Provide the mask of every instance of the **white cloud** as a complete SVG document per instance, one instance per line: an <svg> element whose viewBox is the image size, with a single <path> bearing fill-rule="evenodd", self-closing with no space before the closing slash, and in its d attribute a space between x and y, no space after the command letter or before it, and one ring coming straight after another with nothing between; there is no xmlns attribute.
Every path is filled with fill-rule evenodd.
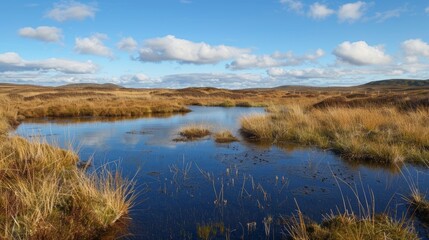
<svg viewBox="0 0 429 240"><path fill-rule="evenodd" d="M342 75L339 71L335 70L331 70L320 68L297 69L286 69L276 68L272 68L268 70L267 71L268 75L272 77L281 78L294 78L301 79L322 78L336 78Z"/></svg>
<svg viewBox="0 0 429 240"><path fill-rule="evenodd" d="M97 33L89 37L83 38L76 38L75 41L75 46L74 48L77 53L84 54L90 54L109 58L113 60L114 56L112 52L109 48L104 45L103 40L107 40L107 36L104 34Z"/></svg>
<svg viewBox="0 0 429 240"><path fill-rule="evenodd" d="M141 73L137 73L139 74L131 75L123 75L118 79L116 81L112 81L118 84L125 85L132 85L137 84L152 83L153 81L153 80L145 74Z"/></svg>
<svg viewBox="0 0 429 240"><path fill-rule="evenodd" d="M371 19L375 19L376 22L380 23L392 18L396 18L400 17L403 12L407 10L404 8L397 8L399 9L394 9L382 12L377 12L373 18Z"/></svg>
<svg viewBox="0 0 429 240"><path fill-rule="evenodd" d="M203 42L198 43L183 39L176 38L175 36L169 35L164 37L149 39L144 42L144 46L140 50L138 60L146 62L176 61L180 63L205 64L214 64L224 60L234 59L251 51L248 49L243 49L224 45L212 46Z"/></svg>
<svg viewBox="0 0 429 240"><path fill-rule="evenodd" d="M45 16L54 20L61 22L68 20L83 20L88 17L93 18L95 17L95 12L97 11L97 7L70 0L72 1L64 1L54 4L54 8L47 12Z"/></svg>
<svg viewBox="0 0 429 240"><path fill-rule="evenodd" d="M118 49L125 51L131 52L137 49L138 44L137 43L132 37L125 37L127 38L122 38L116 45Z"/></svg>
<svg viewBox="0 0 429 240"><path fill-rule="evenodd" d="M40 26L36 28L28 27L21 28L18 32L19 35L23 37L36 39L37 40L48 42L60 42L63 38L61 29L54 27L44 26Z"/></svg>
<svg viewBox="0 0 429 240"><path fill-rule="evenodd" d="M275 86L266 78L259 74L255 74L245 73L241 74L219 73L191 73L189 74L179 74L169 75L162 77L160 81L157 85L173 88L194 87L211 87L230 88L235 89L242 88L246 88L258 86Z"/></svg>
<svg viewBox="0 0 429 240"><path fill-rule="evenodd" d="M234 70L254 68L267 68L285 66L293 66L302 64L308 61L314 61L321 57L325 54L322 49L318 49L315 53L303 55L304 56L297 56L290 52L284 53L276 52L270 55L261 55L259 56L251 54L244 54L237 58L232 63L227 65L226 67Z"/></svg>
<svg viewBox="0 0 429 240"><path fill-rule="evenodd" d="M429 44L425 42L420 39L411 39L404 41L402 44L402 48L405 54L406 60L406 61L411 63L415 63L419 61L419 57L424 57L429 58Z"/></svg>
<svg viewBox="0 0 429 240"><path fill-rule="evenodd" d="M429 13L429 5L425 10L426 13Z"/></svg>
<svg viewBox="0 0 429 240"><path fill-rule="evenodd" d="M289 9L296 12L301 12L304 6L302 2L299 0L280 0L280 3L284 5Z"/></svg>
<svg viewBox="0 0 429 240"><path fill-rule="evenodd" d="M368 45L365 41L351 42L346 41L337 46L333 53L339 60L355 65L361 66L362 65L374 65L387 64L391 61L391 57L385 54L384 50L382 46L372 46Z"/></svg>
<svg viewBox="0 0 429 240"><path fill-rule="evenodd" d="M338 11L338 17L340 21L344 21L353 22L359 20L363 16L366 9L367 4L365 2L359 1L358 2L352 3L348 3L341 6Z"/></svg>
<svg viewBox="0 0 429 240"><path fill-rule="evenodd" d="M0 55L0 72L13 71L56 71L65 73L82 74L89 73L93 73L97 71L98 67L93 63L91 61L83 62L76 61L64 59L52 58L42 60L38 60L32 61L22 59L17 53L13 52L7 52Z"/></svg>
<svg viewBox="0 0 429 240"><path fill-rule="evenodd" d="M325 5L317 2L310 6L310 9L308 15L313 18L316 19L323 19L335 13L335 11L329 8Z"/></svg>
<svg viewBox="0 0 429 240"><path fill-rule="evenodd" d="M359 68L347 66L347 67L339 65L335 66L326 66L318 68L291 69L273 68L268 70L267 73L270 77L281 81L292 80L300 84L304 83L305 84L309 83L308 80L317 80L320 82L312 82L321 85L352 85L380 79L395 78L414 78L427 79L429 64L423 64L419 63L417 64L397 64L378 66L371 66L364 68Z"/></svg>

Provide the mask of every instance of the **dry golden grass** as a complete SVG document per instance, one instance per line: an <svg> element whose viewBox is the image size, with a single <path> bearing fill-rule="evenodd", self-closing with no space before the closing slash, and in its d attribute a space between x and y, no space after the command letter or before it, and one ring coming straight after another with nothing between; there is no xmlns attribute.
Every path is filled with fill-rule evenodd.
<svg viewBox="0 0 429 240"><path fill-rule="evenodd" d="M425 196L417 187L411 187L411 194L410 198L406 198L406 199L411 205L414 209L417 217L425 224L429 224L429 202L426 198L426 194Z"/></svg>
<svg viewBox="0 0 429 240"><path fill-rule="evenodd" d="M231 107L236 106L247 107L296 104L304 107L311 106L319 106L323 107L330 106L355 107L376 106L389 106L401 108L416 108L420 106L429 107L429 89L424 87L414 88L406 88L402 87L390 88L365 87L335 88L289 87L274 89L253 89L233 90L209 88L161 89L140 89L114 88L99 86L95 87L81 86L77 85L72 87L46 87L23 85L10 85L0 84L0 99L11 98L10 104L19 118L26 117L67 117L90 116L122 116L126 117L135 116L143 116L149 113L168 113L189 111L185 106L190 105Z"/></svg>
<svg viewBox="0 0 429 240"><path fill-rule="evenodd" d="M298 240L320 240L324 239L339 240L367 240L365 239L378 240L392 239L401 240L415 240L419 239L414 229L408 225L405 221L397 221L385 215L375 215L370 218L360 218L353 214L342 214L334 215L332 214L326 217L321 224L306 221L300 210L297 216L291 217L293 218L286 223L286 230L287 234L291 239Z"/></svg>
<svg viewBox="0 0 429 240"><path fill-rule="evenodd" d="M428 128L428 88L398 88L394 89L366 87L358 88L318 88L290 87L278 89L231 90L208 88L191 88L174 90L162 89L131 89L74 87L64 88L9 85L0 85L0 239L83 239L100 238L125 218L134 198L132 183L105 169L96 174L89 175L76 166L78 159L75 153L39 142L30 142L22 138L7 136L8 131L25 118L98 116L109 117L122 117L143 116L149 113L172 113L188 111L186 105L221 106L227 107L234 106L268 106L269 114L259 114L243 118L241 124L246 136L271 142L290 141L332 149L351 159L361 159L392 163L406 161L428 162L429 137ZM340 236L358 236L352 239L377 238L382 236L414 239L415 235L404 225L385 217L357 218L352 215L336 215L326 219L324 223L308 227L302 219L298 220L297 239L306 239L310 236L328 236L331 231ZM191 139L209 135L211 131L204 126L195 126L181 130L183 137ZM230 138L232 134L220 133L220 137ZM310 235L312 228L317 234Z"/></svg>
<svg viewBox="0 0 429 240"><path fill-rule="evenodd" d="M289 218L283 218L284 234L291 239L304 240L321 240L325 239L340 240L364 240L368 239L375 240L395 239L400 240L415 240L419 239L416 231L413 226L412 222L403 217L399 219L393 218L384 213L375 213L375 198L372 191L360 194L357 185L352 186L346 183L356 198L357 203L356 212L351 206L349 200L345 200L343 195L343 209L341 212L337 206L337 212L332 211L328 214L324 215L321 224L315 222L310 219L305 217L301 211L296 201L297 209L297 214ZM337 183L343 180L336 178Z"/></svg>
<svg viewBox="0 0 429 240"><path fill-rule="evenodd" d="M218 132L214 135L216 143L227 143L237 141L239 140L228 130L224 130L219 132Z"/></svg>
<svg viewBox="0 0 429 240"><path fill-rule="evenodd" d="M211 134L210 127L207 126L202 124L189 124L189 125L182 127L179 131L179 135L185 139L183 140L193 140L205 137Z"/></svg>
<svg viewBox="0 0 429 240"><path fill-rule="evenodd" d="M277 109L266 115L258 114L241 118L241 125L244 135L257 140L276 142L281 141L288 141L308 145L312 145L327 149L331 149L339 153L347 159L366 160L389 163L399 163L404 161L429 162L429 110L425 109L403 112L391 107L371 108L339 108L335 107L322 109L305 109L300 106L294 105L285 108Z"/></svg>
<svg viewBox="0 0 429 240"><path fill-rule="evenodd" d="M0 239L90 239L99 238L109 233L116 234L116 223L123 221L126 217L134 199L134 191L132 182L122 179L118 173L113 175L105 169L89 175L77 166L79 159L74 151L61 149L38 140L29 141L20 137L8 136L9 124L16 121L16 114L10 113L7 105L1 105L0 110Z"/></svg>

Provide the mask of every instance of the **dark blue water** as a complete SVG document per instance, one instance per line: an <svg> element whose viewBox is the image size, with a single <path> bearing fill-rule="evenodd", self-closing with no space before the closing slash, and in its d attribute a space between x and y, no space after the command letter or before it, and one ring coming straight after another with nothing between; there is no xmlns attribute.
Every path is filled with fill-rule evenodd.
<svg viewBox="0 0 429 240"><path fill-rule="evenodd" d="M123 175L135 179L137 183L137 188L141 193L137 200L137 205L131 210L132 224L130 228L134 239L195 239L201 236L205 226L211 226L210 239L225 239L226 235L234 239L238 238L255 239L265 238L267 234L265 230L269 228L269 239L276 239L281 237L283 229L279 223L282 216L289 216L296 213L297 205L305 215L318 221L322 220L322 215L338 209L343 210L345 202L347 208L359 213L358 199L365 205L374 203L377 212L387 212L393 216L401 216L409 211L403 196L409 195L409 178L424 192L429 189L428 169L409 165L402 166L401 171L397 168L359 164L351 164L341 159L333 153L312 148L301 148L291 145L264 146L244 141L239 134L239 118L244 115L263 112L262 108L191 107L191 114L111 121L88 119L49 119L25 122L18 127L15 133L28 137L41 136L64 147L71 143L78 150L82 160L93 158L93 169L102 164L119 162ZM191 142L175 142L179 128L190 123L207 124L215 131L222 129L230 129L241 141L228 144L218 144L210 137ZM274 220L265 228L263 221L270 217ZM422 235L427 234L420 224L416 224ZM375 201L371 200L370 194L374 195Z"/></svg>

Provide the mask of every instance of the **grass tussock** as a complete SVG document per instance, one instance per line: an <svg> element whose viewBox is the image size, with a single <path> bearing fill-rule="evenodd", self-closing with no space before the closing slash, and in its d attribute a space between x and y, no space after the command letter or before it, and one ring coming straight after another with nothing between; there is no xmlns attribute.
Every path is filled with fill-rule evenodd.
<svg viewBox="0 0 429 240"><path fill-rule="evenodd" d="M207 126L200 124L193 124L182 127L179 131L179 135L182 137L186 140L193 140L205 137L210 135L212 133L211 132Z"/></svg>
<svg viewBox="0 0 429 240"><path fill-rule="evenodd" d="M425 224L429 224L429 202L426 198L426 194L421 193L419 189L415 187L414 186L411 190L411 197L406 199L411 205L414 208L416 216Z"/></svg>
<svg viewBox="0 0 429 240"><path fill-rule="evenodd" d="M7 134L1 134L0 141L0 239L89 239L100 238L108 234L115 232L116 224L126 219L129 210L133 203L134 197L133 184L125 179L120 178L119 172L113 173L105 169L89 175L77 167L79 158L72 150L66 150L47 144L40 140L29 141L20 137L7 136ZM0 126L7 125L4 117Z"/></svg>
<svg viewBox="0 0 429 240"><path fill-rule="evenodd" d="M304 216L295 200L297 207L297 214L289 218L283 218L284 234L287 238L297 240L323 240L327 239L334 240L367 240L365 239L378 240L392 239L399 240L415 240L419 239L416 231L413 226L412 222L403 217L399 219L392 218L386 213L376 213L375 200L374 193L370 190L361 192L356 184L352 185L348 184L340 178L334 177L338 185L342 181L353 193L357 202L357 206L353 207L350 203L350 199L346 199L339 187L343 200L343 211L337 206L337 212L332 211L328 214L323 215L323 219L321 223L317 223Z"/></svg>
<svg viewBox="0 0 429 240"><path fill-rule="evenodd" d="M222 131L218 132L214 135L216 143L226 143L238 141L238 139L228 130L224 130Z"/></svg>
<svg viewBox="0 0 429 240"><path fill-rule="evenodd" d="M399 163L404 161L429 162L429 112L426 108L413 111L400 111L394 108L385 107L379 108L332 108L318 109L312 108L306 109L300 106L295 105L286 108L270 109L270 114L256 114L241 118L241 130L245 136L262 141L287 141L301 144L317 146L326 149L331 149L339 153L347 159L356 160L367 160L384 163Z"/></svg>
<svg viewBox="0 0 429 240"><path fill-rule="evenodd" d="M297 216L293 216L286 226L287 235L290 239L299 240L321 240L325 239L338 240L356 240L360 239L383 240L387 239L406 240L415 240L419 239L413 228L408 225L405 221L396 221L384 214L376 215L370 218L360 218L353 214L332 214L325 217L321 224L318 224L307 220L299 210Z"/></svg>

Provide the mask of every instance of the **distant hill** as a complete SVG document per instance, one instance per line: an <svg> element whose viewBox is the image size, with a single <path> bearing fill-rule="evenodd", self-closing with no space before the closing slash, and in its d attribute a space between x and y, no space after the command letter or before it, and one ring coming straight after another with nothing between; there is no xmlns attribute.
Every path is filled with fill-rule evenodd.
<svg viewBox="0 0 429 240"><path fill-rule="evenodd" d="M99 88L106 89L114 89L125 88L121 86L111 83L98 84L96 83L79 83L75 84L70 84L59 86L59 88L96 88L101 89Z"/></svg>
<svg viewBox="0 0 429 240"><path fill-rule="evenodd" d="M362 86L368 87L369 86L386 86L399 87L403 86L404 87L408 87L429 86L429 79L427 80L423 80L405 79L391 79L387 80L374 81L361 85Z"/></svg>

